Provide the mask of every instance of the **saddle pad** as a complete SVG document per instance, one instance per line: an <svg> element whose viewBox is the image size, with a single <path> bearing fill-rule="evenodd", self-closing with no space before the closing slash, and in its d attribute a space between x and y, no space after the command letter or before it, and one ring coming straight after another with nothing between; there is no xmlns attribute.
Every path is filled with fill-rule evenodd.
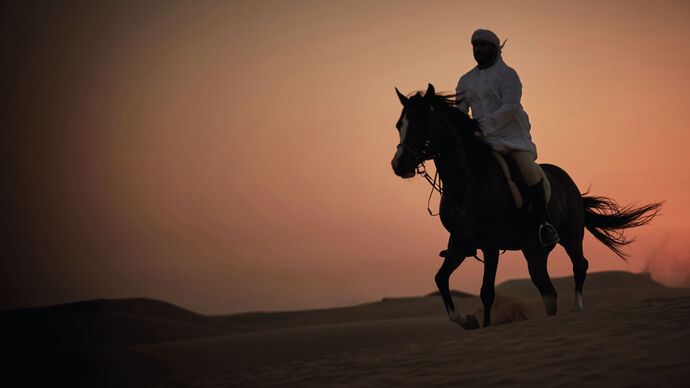
<svg viewBox="0 0 690 388"><path fill-rule="evenodd" d="M519 209L523 206L524 202L522 195L517 185L512 178L509 168L502 154L496 151L493 152L493 153L503 171L513 197L516 208ZM551 195L551 188L550 183L540 165L535 163L538 168L538 174L540 175L546 199L546 204L548 205Z"/></svg>

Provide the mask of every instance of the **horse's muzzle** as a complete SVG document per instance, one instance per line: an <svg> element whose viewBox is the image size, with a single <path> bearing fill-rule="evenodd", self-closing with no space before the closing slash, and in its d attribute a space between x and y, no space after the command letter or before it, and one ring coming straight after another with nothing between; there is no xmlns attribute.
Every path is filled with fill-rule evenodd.
<svg viewBox="0 0 690 388"><path fill-rule="evenodd" d="M408 179L406 178L411 178L415 176L415 170L410 170L409 172L401 173L396 172L396 176L397 175L403 178Z"/></svg>
<svg viewBox="0 0 690 388"><path fill-rule="evenodd" d="M396 175L405 178L410 178L415 176L415 167L414 163L413 158L410 157L409 153L406 153L402 147L399 147L391 162L392 167Z"/></svg>
<svg viewBox="0 0 690 388"><path fill-rule="evenodd" d="M396 175L403 178L411 178L415 176L415 169L413 168L401 168L400 164L396 164L394 159L391 164L392 164L393 170Z"/></svg>

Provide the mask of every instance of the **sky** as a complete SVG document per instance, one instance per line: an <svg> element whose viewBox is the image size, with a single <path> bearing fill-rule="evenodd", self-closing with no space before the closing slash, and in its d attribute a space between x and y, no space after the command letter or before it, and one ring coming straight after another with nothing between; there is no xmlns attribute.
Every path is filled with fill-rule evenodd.
<svg viewBox="0 0 690 388"><path fill-rule="evenodd" d="M437 217L430 217L425 209L430 187L420 176L406 181L393 174L390 164L399 139L394 126L402 109L393 87L407 94L433 83L437 91L453 92L459 77L475 66L469 37L476 28L488 28L507 41L502 58L519 73L523 86L523 106L529 115L540 162L557 164L569 173L581 190L613 198L621 204L666 201L660 216L650 225L629 232L637 241L625 250L631 257L627 264L587 233L584 248L592 271L620 270L651 273L654 279L668 285L690 284L690 218L689 134L690 6L684 1L535 2L401 1L270 1L142 2L72 2L2 5L2 51L11 55L1 66L4 204L2 258L0 265L0 309L41 306L98 298L149 297L208 314L332 307L369 302L388 296L414 296L431 292L448 236ZM479 294L482 264L467 259L451 278L451 288ZM517 251L500 257L497 281L528 277L526 262ZM571 276L571 263L560 246L549 257L550 276Z"/></svg>

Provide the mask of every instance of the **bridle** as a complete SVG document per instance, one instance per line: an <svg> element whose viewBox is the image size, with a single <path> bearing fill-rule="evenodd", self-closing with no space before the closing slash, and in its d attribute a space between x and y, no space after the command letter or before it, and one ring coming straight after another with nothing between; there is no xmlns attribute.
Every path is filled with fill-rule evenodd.
<svg viewBox="0 0 690 388"><path fill-rule="evenodd" d="M442 196L444 193L440 179L437 184L438 174L437 170L433 178L430 176L426 170L425 161L430 159L434 159L440 155L439 150L431 155L431 141L428 136L425 141L422 150L418 152L408 145L403 143L397 144L397 149L403 148L402 149L412 154L415 158L415 169L417 174L423 176L432 187L428 198L427 209L431 216L437 216L441 213L433 213L430 208L430 201L434 190L438 191ZM430 128L435 125L434 120L435 122L433 114L431 119L427 121L427 128ZM433 106L429 106L429 110L433 113Z"/></svg>
<svg viewBox="0 0 690 388"><path fill-rule="evenodd" d="M438 152L430 157L429 158L430 148L430 139L426 139L424 144L424 148L419 152L415 151L412 147L408 145L400 142L397 146L398 149L403 148L403 150L407 151L412 154L415 158L415 164L417 167L425 161L429 159L433 159L434 157L438 156Z"/></svg>
<svg viewBox="0 0 690 388"><path fill-rule="evenodd" d="M401 142L397 145L397 149L403 148L403 150L410 152L415 158L415 165L418 170L420 163L423 167L424 161L435 158L440 155L438 151L430 156L431 148L431 141L428 135L423 146L422 150L418 152L408 145ZM427 128L427 133L429 133L432 126L435 126L433 114L434 110L433 106L429 106L429 111L432 113L432 117L426 122Z"/></svg>

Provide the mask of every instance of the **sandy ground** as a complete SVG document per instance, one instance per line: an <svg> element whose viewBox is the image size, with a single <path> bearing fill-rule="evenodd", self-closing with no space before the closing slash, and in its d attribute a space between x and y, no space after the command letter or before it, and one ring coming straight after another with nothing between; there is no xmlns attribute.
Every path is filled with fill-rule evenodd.
<svg viewBox="0 0 690 388"><path fill-rule="evenodd" d="M589 274L585 289L585 311L572 314L572 278L553 279L559 294L559 314L546 318L537 289L527 280L510 281L497 286L498 297L493 312L496 326L467 332L446 318L439 295L405 298L385 298L381 301L351 307L305 311L253 313L211 317L196 314L162 302L142 299L92 301L37 309L0 312L0 331L3 344L2 386L27 386L44 383L54 386L185 386L202 387L231 386L380 386L388 384L399 386L568 386L583 385L625 387L659 385L685 387L690 378L690 289L666 288L650 280L649 276L615 272ZM457 305L481 319L481 304L478 297L459 293L455 297Z"/></svg>
<svg viewBox="0 0 690 388"><path fill-rule="evenodd" d="M221 375L186 381L189 385L199 387L228 386L372 386L464 386L481 387L592 386L687 386L690 375L690 338L687 333L690 320L690 297L667 299L651 299L611 308L600 307L580 314L567 314L551 319L543 318L464 333L456 333L432 339L416 339L308 359L242 369Z"/></svg>

